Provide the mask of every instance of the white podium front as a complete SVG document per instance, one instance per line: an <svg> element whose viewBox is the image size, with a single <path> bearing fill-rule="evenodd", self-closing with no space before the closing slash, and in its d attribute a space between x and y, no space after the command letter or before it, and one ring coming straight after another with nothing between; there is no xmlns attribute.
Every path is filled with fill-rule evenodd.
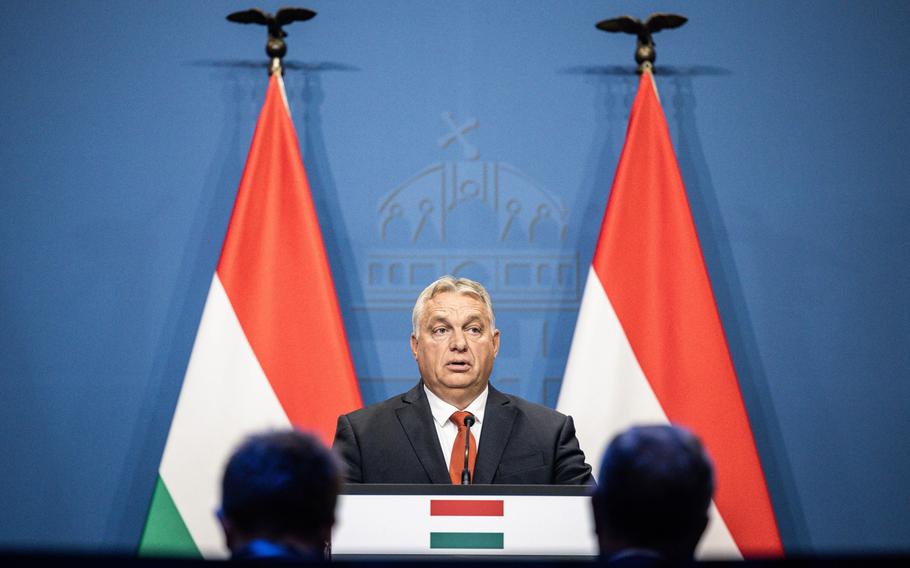
<svg viewBox="0 0 910 568"><path fill-rule="evenodd" d="M577 486L449 485L363 485L347 485L339 498L336 527L333 532L332 553L335 559L432 556L506 556L586 559L595 557L597 552L588 487Z"/></svg>

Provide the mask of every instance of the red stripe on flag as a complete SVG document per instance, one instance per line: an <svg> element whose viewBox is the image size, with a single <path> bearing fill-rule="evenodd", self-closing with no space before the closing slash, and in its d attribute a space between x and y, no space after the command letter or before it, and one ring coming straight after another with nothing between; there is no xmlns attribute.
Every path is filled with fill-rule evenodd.
<svg viewBox="0 0 910 568"><path fill-rule="evenodd" d="M278 399L293 425L318 432L326 443L331 443L338 416L362 405L333 283L294 128L277 79L274 75L270 80L265 102L257 124L217 271L246 336Z"/></svg>
<svg viewBox="0 0 910 568"><path fill-rule="evenodd" d="M617 315L641 367L670 421L690 427L702 438L715 462L717 481L715 501L740 550L747 556L783 553L767 488L716 305L664 116L650 73L643 73L632 109L625 143L615 177L597 247L592 265Z"/></svg>
<svg viewBox="0 0 910 568"><path fill-rule="evenodd" d="M504 516L504 500L431 500L430 505L430 512L431 516Z"/></svg>

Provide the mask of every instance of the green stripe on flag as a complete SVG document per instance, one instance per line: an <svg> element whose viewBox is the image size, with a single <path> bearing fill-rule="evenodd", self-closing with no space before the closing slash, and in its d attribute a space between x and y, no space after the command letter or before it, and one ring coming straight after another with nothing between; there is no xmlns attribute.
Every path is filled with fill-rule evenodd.
<svg viewBox="0 0 910 568"><path fill-rule="evenodd" d="M504 549L504 538L503 533L483 533L451 532L432 532L430 535L430 548L467 549Z"/></svg>
<svg viewBox="0 0 910 568"><path fill-rule="evenodd" d="M138 556L171 556L203 558L193 540L163 481L159 474L152 498L148 517L139 546Z"/></svg>

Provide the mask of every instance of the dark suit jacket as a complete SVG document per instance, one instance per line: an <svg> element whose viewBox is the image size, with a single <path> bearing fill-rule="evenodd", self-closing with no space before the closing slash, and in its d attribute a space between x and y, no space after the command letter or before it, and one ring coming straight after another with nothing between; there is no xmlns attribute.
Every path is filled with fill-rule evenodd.
<svg viewBox="0 0 910 568"><path fill-rule="evenodd" d="M327 563L325 551L312 549L304 550L296 549L284 544L270 541L265 539L257 539L248 543L241 549L232 553L231 560L252 561L278 561L279 565L290 562L301 563Z"/></svg>
<svg viewBox="0 0 910 568"><path fill-rule="evenodd" d="M476 460L473 482L479 484L592 484L591 467L586 464L577 440L572 419L551 409L501 392L490 386L484 414L483 428ZM406 393L339 417L333 447L347 465L346 482L353 483L449 484L448 459L443 456L422 382Z"/></svg>

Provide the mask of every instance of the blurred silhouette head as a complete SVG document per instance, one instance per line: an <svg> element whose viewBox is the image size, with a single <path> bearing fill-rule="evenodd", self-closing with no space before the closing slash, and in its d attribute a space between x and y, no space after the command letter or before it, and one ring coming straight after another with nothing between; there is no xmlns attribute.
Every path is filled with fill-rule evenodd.
<svg viewBox="0 0 910 568"><path fill-rule="evenodd" d="M624 550L650 550L669 560L691 559L697 544L707 525L709 508L714 490L713 466L699 439L687 430L676 426L659 425L632 427L614 438L606 449L592 502L601 555L608 558Z"/></svg>
<svg viewBox="0 0 910 568"><path fill-rule="evenodd" d="M334 455L315 436L295 430L285 430L250 436L232 455L225 469L222 484L222 506L219 516L224 529L228 548L235 555L253 542L268 542L294 553L320 555L330 537L335 518L335 507L341 484L340 467Z"/></svg>

